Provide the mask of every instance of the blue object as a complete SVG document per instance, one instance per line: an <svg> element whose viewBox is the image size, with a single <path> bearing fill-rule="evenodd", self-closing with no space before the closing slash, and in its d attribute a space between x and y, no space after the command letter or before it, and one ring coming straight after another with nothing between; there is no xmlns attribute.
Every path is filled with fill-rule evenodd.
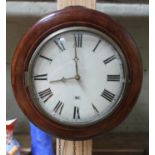
<svg viewBox="0 0 155 155"><path fill-rule="evenodd" d="M52 136L46 133L40 129L35 126L34 124L30 123L30 127L31 141L31 150L32 155L54 155L53 151L52 142Z"/></svg>
<svg viewBox="0 0 155 155"><path fill-rule="evenodd" d="M15 147L20 148L20 144L18 142L15 138L13 138L10 143L9 142L6 146L6 151L7 153L11 151L14 146L17 146ZM18 153L17 151L15 155L20 155L20 154L19 150Z"/></svg>

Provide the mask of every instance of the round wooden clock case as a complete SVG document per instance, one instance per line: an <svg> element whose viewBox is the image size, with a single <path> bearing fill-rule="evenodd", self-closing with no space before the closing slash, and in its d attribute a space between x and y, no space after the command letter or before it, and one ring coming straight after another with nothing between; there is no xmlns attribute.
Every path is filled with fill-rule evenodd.
<svg viewBox="0 0 155 155"><path fill-rule="evenodd" d="M142 80L142 66L140 56L137 48L134 42L128 32L120 25L105 14L97 11L78 6L68 7L62 10L56 11L40 20L28 30L24 36L19 43L14 53L12 61L12 72L11 70L12 83L14 94L18 104L24 113L28 118L31 121L39 127L46 131L51 133L59 137L67 139L76 139L78 140L91 138L99 134L106 132L120 124L130 112L135 103L137 98L140 91ZM107 116L102 119L91 124L81 125L76 126L76 125L65 124L54 120L50 118L41 111L36 105L33 100L28 87L26 84L25 74L28 70L30 61L35 51L42 41L48 36L62 29L69 28L71 27L84 27L90 29L94 29L106 35L114 41L121 50L123 55L126 66L127 78L123 94L117 105Z"/></svg>

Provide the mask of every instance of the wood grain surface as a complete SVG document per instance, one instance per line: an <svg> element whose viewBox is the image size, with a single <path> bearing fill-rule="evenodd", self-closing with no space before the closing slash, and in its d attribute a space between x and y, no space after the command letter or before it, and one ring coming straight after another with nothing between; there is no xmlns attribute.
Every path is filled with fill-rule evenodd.
<svg viewBox="0 0 155 155"><path fill-rule="evenodd" d="M92 148L93 155L149 155L148 149L149 143L149 135L146 133L108 133L107 135L101 136L97 138L93 139L93 143ZM15 132L15 137L20 143L22 147L22 155L28 155L28 152L29 154L31 150L30 148L31 142L30 135L28 134L18 133L17 135ZM53 138L53 148L55 149L56 143L54 137ZM55 152L55 150L53 151Z"/></svg>
<svg viewBox="0 0 155 155"><path fill-rule="evenodd" d="M96 0L57 0L57 9L63 9L65 7L69 6L73 6L77 5L82 6L93 9L97 8L96 7Z"/></svg>
<svg viewBox="0 0 155 155"><path fill-rule="evenodd" d="M57 138L56 141L56 155L61 155L59 154L66 155L72 155L76 153L76 155L92 155L92 141L93 143L92 139L88 140L78 141L69 141ZM57 10L62 9L68 6L75 6L77 5L86 7L91 9L95 9L96 7L96 0L57 0Z"/></svg>

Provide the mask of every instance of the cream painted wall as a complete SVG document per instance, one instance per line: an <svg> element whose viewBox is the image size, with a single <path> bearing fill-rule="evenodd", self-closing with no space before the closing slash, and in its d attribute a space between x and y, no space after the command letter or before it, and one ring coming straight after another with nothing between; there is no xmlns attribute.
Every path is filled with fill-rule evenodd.
<svg viewBox="0 0 155 155"><path fill-rule="evenodd" d="M133 110L122 124L117 127L112 131L119 132L148 132L148 128L149 121L148 123L149 116L148 118L149 110L148 111L149 103L149 85L148 87L149 79L149 58L148 35L148 5L139 4L120 4L122 5L114 4L109 4L97 3L97 9L106 13L112 16L116 20L122 24L131 34L135 40L140 51L142 58L144 69L144 77L142 89L138 100L136 105ZM14 98L11 86L10 75L10 64L12 55L17 43L26 30L40 18L49 13L56 10L56 3L34 2L11 2L7 1L7 54L6 52L7 58L7 75L6 92L7 96L6 97L7 119L15 117L18 117L18 122L16 128L16 132L29 132L28 122L27 118L23 114L18 107Z"/></svg>

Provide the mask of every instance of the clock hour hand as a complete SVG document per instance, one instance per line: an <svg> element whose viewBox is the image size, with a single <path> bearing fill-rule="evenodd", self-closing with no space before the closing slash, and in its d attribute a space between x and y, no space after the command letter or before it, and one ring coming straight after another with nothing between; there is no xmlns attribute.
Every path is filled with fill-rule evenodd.
<svg viewBox="0 0 155 155"><path fill-rule="evenodd" d="M78 80L79 77L77 76L73 76L75 77L67 77L69 78L62 77L61 79L49 81L50 83L61 82L66 82L68 80L74 80L72 79Z"/></svg>

